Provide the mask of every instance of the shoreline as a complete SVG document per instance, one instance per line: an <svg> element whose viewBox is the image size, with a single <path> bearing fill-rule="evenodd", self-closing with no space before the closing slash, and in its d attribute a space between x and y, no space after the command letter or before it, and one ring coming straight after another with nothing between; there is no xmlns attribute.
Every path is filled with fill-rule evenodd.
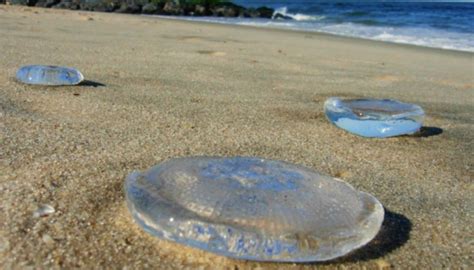
<svg viewBox="0 0 474 270"><path fill-rule="evenodd" d="M392 45L398 46L397 45L415 48L426 49L430 49L437 50L446 51L454 53L459 53L469 55L473 55L474 51L460 50L448 48L434 47L414 44L379 40L367 38L351 36L345 36L345 35L319 31L313 31L298 29L288 29L282 28L251 25L227 24L228 23L212 22L186 19L179 17L169 16L163 15L159 15L139 14L139 16L147 17L157 19L171 20L183 22L188 22L192 24L196 23L200 24L200 23L208 25L220 25L234 27L239 27L255 29L262 29L265 31L274 31L286 33L291 33L293 32L301 34L312 34L317 36L319 35L329 37L340 38L349 40L357 40L362 42L366 41ZM134 16L136 16L132 14L125 14Z"/></svg>
<svg viewBox="0 0 474 270"><path fill-rule="evenodd" d="M470 215L474 205L472 194L474 138L474 80L472 76L473 54L469 53L314 33L190 22L106 13L0 6L0 32L3 55L0 59L0 188L2 196L2 210L0 214L0 268L131 268L274 269L289 268L293 269L468 268L473 266L469 236L473 234ZM342 179L358 190L372 194L384 205L386 216L379 235L367 245L347 256L328 262L305 264L284 264L235 260L152 237L135 224L126 206L123 184L127 175L136 170L142 171L171 158L191 156L249 156L284 161L304 166L330 176ZM333 96L348 98L390 98L420 105L425 110L424 131L420 136L404 136L385 139L368 139L352 135L332 125L322 111L325 99ZM81 71L89 83L76 86L45 87L21 84L13 78L19 67L27 64L48 64L74 67ZM34 217L35 210L45 204L55 207L54 213L44 217Z"/></svg>
<svg viewBox="0 0 474 270"><path fill-rule="evenodd" d="M242 25L216 21L212 22L208 21L202 21L202 18L213 19L242 19L246 20L259 19L274 21L273 16L277 14L281 15L278 10L264 6L257 8L245 7L234 4L232 2L224 3L217 3L215 7L208 7L209 10L219 9L219 7L225 7L228 5L234 9L236 14L240 12L240 15L236 16L219 15L213 14L215 15L183 15L159 13L147 13L121 12L114 10L109 11L99 10L75 10L64 8L56 8L36 6L13 5L13 6L35 8L39 8L76 11L81 12L94 12L114 14L128 15L150 17L154 17L172 20L188 21L192 22L218 24L240 26L245 26L257 28L272 29L310 33L324 34L343 37L366 40L395 44L407 45L428 48L440 49L444 50L465 52L470 53L474 53L474 49L470 47L461 49L451 48L444 48L440 46L417 44L404 41L400 42L388 40L383 40L369 37L351 36L338 33L333 33L326 31L313 30L294 28L289 28L258 25ZM244 16L241 14L255 11L258 9L266 9L268 10L261 14L258 11L256 15L249 16ZM294 20L290 18L289 22L293 22ZM193 4L199 6L201 4ZM12 5L10 4L2 4L5 5ZM270 13L274 15L269 16Z"/></svg>

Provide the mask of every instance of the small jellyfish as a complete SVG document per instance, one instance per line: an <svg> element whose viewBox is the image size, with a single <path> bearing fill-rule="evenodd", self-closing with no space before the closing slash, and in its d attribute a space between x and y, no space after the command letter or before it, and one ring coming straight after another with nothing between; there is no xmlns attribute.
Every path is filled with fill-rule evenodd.
<svg viewBox="0 0 474 270"><path fill-rule="evenodd" d="M365 137L376 137L380 138L396 136L415 133L419 131L422 125L424 117L424 111L419 105L404 103L395 100L385 99L357 99L343 100L333 97L327 100L324 105L325 113L330 122L334 124L338 127L357 135Z"/></svg>
<svg viewBox="0 0 474 270"><path fill-rule="evenodd" d="M27 65L29 66L24 66L19 69L16 74L16 78L20 81L27 84L42 85L51 85L55 86L64 85L76 85L83 81L84 77L81 72L73 68L65 67L52 66L34 65Z"/></svg>
<svg viewBox="0 0 474 270"><path fill-rule="evenodd" d="M143 173L133 172L125 180L125 190L128 207L135 221L147 232L155 236L218 254L240 259L262 261L303 262L329 260L346 254L364 245L376 236L381 226L384 216L384 209L380 202L369 194L358 191L343 181L320 174L310 169L284 162L248 157L223 158L219 157L191 157L170 160L160 164Z"/></svg>

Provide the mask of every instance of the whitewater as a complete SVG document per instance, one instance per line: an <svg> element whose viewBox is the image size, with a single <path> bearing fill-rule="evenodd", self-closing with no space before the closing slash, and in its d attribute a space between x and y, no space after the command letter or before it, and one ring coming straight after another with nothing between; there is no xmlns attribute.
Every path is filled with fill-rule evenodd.
<svg viewBox="0 0 474 270"><path fill-rule="evenodd" d="M290 3L283 1L287 6L274 5L275 11L272 19L252 18L193 17L170 17L175 19L216 23L252 26L324 33L389 42L463 51L474 52L474 3L466 3L460 4L450 3L358 3L332 4L328 3L310 4L304 1L294 1ZM171 18L167 16L159 16L165 18Z"/></svg>

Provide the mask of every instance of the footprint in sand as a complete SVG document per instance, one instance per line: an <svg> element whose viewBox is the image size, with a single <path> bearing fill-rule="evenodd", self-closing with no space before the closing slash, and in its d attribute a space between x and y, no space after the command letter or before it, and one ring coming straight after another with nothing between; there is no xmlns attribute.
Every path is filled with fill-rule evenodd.
<svg viewBox="0 0 474 270"><path fill-rule="evenodd" d="M203 39L199 37L195 36L185 36L177 38L179 39L186 42L190 42L203 41Z"/></svg>
<svg viewBox="0 0 474 270"><path fill-rule="evenodd" d="M458 89L465 90L474 89L474 84L470 83L465 83L453 81L447 80L441 80L437 82L445 86L453 87Z"/></svg>
<svg viewBox="0 0 474 270"><path fill-rule="evenodd" d="M79 20L86 21L91 21L95 19L90 15L85 13L84 13L78 13L78 16Z"/></svg>
<svg viewBox="0 0 474 270"><path fill-rule="evenodd" d="M390 82L394 82L399 80L399 78L395 76L391 75L381 75L383 76L378 76L374 78L379 81Z"/></svg>
<svg viewBox="0 0 474 270"><path fill-rule="evenodd" d="M376 76L374 79L380 84L384 86L384 85L388 85L392 83L396 82L400 80L399 77L391 75L379 75L381 76Z"/></svg>
<svg viewBox="0 0 474 270"><path fill-rule="evenodd" d="M80 20L85 21L92 21L95 19L92 17L87 16L83 17L81 15Z"/></svg>
<svg viewBox="0 0 474 270"><path fill-rule="evenodd" d="M203 50L198 51L199 54L203 54L208 55L219 57L225 56L226 54L225 52L217 51Z"/></svg>

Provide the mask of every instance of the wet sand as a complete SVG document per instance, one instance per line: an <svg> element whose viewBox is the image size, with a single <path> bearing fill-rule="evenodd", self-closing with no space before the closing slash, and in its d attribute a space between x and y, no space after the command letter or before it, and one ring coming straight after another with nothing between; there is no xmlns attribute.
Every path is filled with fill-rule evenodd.
<svg viewBox="0 0 474 270"><path fill-rule="evenodd" d="M370 269L407 268L473 268L473 248L472 244L474 123L474 54L362 40L319 34L184 22L138 16L4 6L0 5L0 192L0 268L93 268L248 269L328 269L345 267ZM343 179L358 189L374 194L384 205L387 212L381 233L369 245L339 260L310 264L278 264L233 260L151 237L134 224L125 205L123 187L124 178L133 170L143 170L170 158L195 155L257 156L297 163ZM391 98L422 105L427 115L422 133L418 136L405 136L387 139L368 139L355 136L333 126L325 118L321 107L329 96ZM76 87L46 87L25 85L15 81L14 74L19 67L28 64L70 65L82 71L88 81ZM33 218L33 213L41 204L49 204L57 210L47 217Z"/></svg>

